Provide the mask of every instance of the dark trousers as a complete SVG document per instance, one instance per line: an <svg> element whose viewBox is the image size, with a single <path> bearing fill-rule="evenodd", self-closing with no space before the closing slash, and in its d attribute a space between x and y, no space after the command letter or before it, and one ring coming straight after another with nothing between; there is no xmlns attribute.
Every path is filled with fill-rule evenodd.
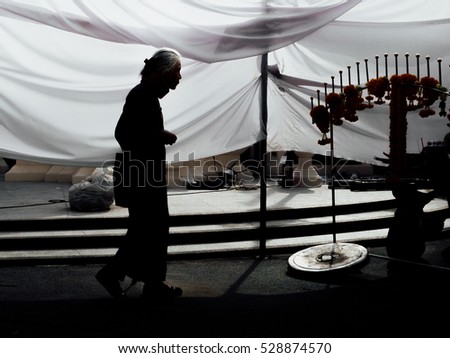
<svg viewBox="0 0 450 358"><path fill-rule="evenodd" d="M129 213L127 233L116 254L110 264L110 267L116 271L119 277L128 276L137 281L150 282L157 282L166 280L167 264L167 256L169 229L169 217L167 201L167 188L158 188L149 196L145 195L129 205L128 209Z"/></svg>

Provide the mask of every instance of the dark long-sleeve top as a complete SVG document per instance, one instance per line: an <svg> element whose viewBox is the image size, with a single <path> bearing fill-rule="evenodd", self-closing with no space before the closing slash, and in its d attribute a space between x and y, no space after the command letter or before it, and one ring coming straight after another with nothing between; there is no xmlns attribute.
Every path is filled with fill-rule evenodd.
<svg viewBox="0 0 450 358"><path fill-rule="evenodd" d="M129 92L126 98L122 113L115 129L115 137L121 148L124 154L124 167L125 171L124 175L136 176L135 172L138 165L137 161L144 162L146 168L145 172L146 178L142 177L142 171L139 172L139 178L138 182L142 183L144 179L146 184L153 183L153 178L160 185L165 182L165 160L166 152L161 133L164 129L164 124L162 112L159 101L155 91L151 85L142 81ZM126 164L126 158L131 159L131 163ZM131 177L131 183L136 183L135 178ZM132 170L128 169L131 165Z"/></svg>
<svg viewBox="0 0 450 358"><path fill-rule="evenodd" d="M123 151L131 151L134 155L148 159L165 160L165 146L161 138L161 132L164 128L163 116L158 97L152 87L144 82L141 82L130 91L126 98L122 113L115 129L115 137Z"/></svg>

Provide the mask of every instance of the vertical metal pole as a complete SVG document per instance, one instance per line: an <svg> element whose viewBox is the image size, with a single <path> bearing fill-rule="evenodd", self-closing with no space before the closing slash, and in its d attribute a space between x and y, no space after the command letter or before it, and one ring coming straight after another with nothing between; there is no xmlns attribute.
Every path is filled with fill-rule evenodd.
<svg viewBox="0 0 450 358"><path fill-rule="evenodd" d="M334 131L333 118L334 117L330 116L329 127L330 125L330 150L331 164L330 162L331 168L331 181L332 203L332 215L333 237L333 243L336 244L336 225L335 202L335 180L334 157ZM326 99L327 95L327 85L328 84L324 83L325 95L325 106L328 107ZM350 66L348 66L349 70L349 85L351 85L350 76Z"/></svg>
<svg viewBox="0 0 450 358"><path fill-rule="evenodd" d="M357 84L360 85L360 70L359 68L360 62L356 62L357 68Z"/></svg>
<svg viewBox="0 0 450 358"><path fill-rule="evenodd" d="M379 76L379 56L377 56L379 55L375 56L376 62L376 78L380 77Z"/></svg>
<svg viewBox="0 0 450 358"><path fill-rule="evenodd" d="M409 74L409 53L405 53L406 67L406 73Z"/></svg>
<svg viewBox="0 0 450 358"><path fill-rule="evenodd" d="M261 58L261 125L264 133L264 137L260 142L260 151L261 155L260 170L260 239L259 248L261 256L265 256L267 235L266 229L267 225L267 178L266 174L267 166L267 121L268 117L267 100L268 65L268 55L264 54Z"/></svg>
<svg viewBox="0 0 450 358"><path fill-rule="evenodd" d="M384 54L385 60L385 75L387 79L388 77L388 54L386 53Z"/></svg>
<svg viewBox="0 0 450 358"><path fill-rule="evenodd" d="M331 170L331 181L332 203L332 215L333 237L333 242L335 245L336 241L336 218L335 207L336 203L335 198L335 178L334 157L334 126L332 120L330 119L330 142Z"/></svg>
<svg viewBox="0 0 450 358"><path fill-rule="evenodd" d="M417 78L420 82L420 54L417 53L416 56L416 60L417 74Z"/></svg>
<svg viewBox="0 0 450 358"><path fill-rule="evenodd" d="M439 84L442 85L442 71L441 67L442 59L440 58L439 57L437 61L438 63L438 72L439 80Z"/></svg>
<svg viewBox="0 0 450 358"><path fill-rule="evenodd" d="M398 74L398 70L399 72L398 65L398 53L394 53L395 61L395 72L397 76Z"/></svg>

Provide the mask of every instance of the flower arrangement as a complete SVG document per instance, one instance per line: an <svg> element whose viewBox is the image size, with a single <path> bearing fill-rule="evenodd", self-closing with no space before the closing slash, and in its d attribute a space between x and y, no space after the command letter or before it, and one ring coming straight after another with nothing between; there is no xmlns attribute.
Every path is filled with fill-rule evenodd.
<svg viewBox="0 0 450 358"><path fill-rule="evenodd" d="M329 144L332 140L326 136L330 129L330 125L342 125L343 119L355 123L358 119L357 111L367 108L373 108L374 104L382 104L389 100L389 114L390 122L389 145L390 149L389 158L391 173L391 180L399 180L404 173L406 158L407 112L420 109L419 114L422 118L426 118L437 113L430 107L439 99L439 115L450 120L450 115L446 111L446 99L449 94L447 89L439 84L435 78L429 76L423 77L419 80L415 75L408 73L402 75L395 74L389 78L382 76L368 81L365 88L352 85L344 86L342 93L331 93L326 96L326 105L319 105L311 109L310 114L314 122L322 133L322 138L317 142L321 145ZM368 95L363 99L362 92L367 89Z"/></svg>
<svg viewBox="0 0 450 358"><path fill-rule="evenodd" d="M341 125L343 122L342 117L344 117L345 107L344 105L345 97L342 95L334 92L329 94L326 97L326 103L328 104L332 122L333 125Z"/></svg>
<svg viewBox="0 0 450 358"><path fill-rule="evenodd" d="M386 76L384 76L374 79L372 79L366 84L369 95L365 97L369 102L374 99L373 95L374 96L378 99L374 102L377 104L382 104L386 102L382 99L385 97L386 92L388 92L389 88L389 81ZM370 108L374 107L373 106L372 104ZM386 98L389 99L391 98Z"/></svg>
<svg viewBox="0 0 450 358"><path fill-rule="evenodd" d="M421 105L424 108L418 113L421 117L425 118L429 116L435 115L436 112L429 107L432 105L441 97L440 93L436 89L442 89L437 80L431 77L423 77L420 82L422 91L420 99ZM445 113L445 103L446 95L442 98L440 107L442 108L441 105L444 104L443 108Z"/></svg>
<svg viewBox="0 0 450 358"><path fill-rule="evenodd" d="M330 120L331 116L327 108L323 105L318 105L313 108L310 112L312 119L313 124L315 124L322 133L322 138L317 142L321 145L325 145L331 142L330 138L328 138L326 134L330 131Z"/></svg>

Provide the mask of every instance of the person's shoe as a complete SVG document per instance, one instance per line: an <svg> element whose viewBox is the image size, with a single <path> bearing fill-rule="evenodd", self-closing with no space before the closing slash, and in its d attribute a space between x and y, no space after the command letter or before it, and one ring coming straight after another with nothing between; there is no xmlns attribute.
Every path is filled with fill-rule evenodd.
<svg viewBox="0 0 450 358"><path fill-rule="evenodd" d="M118 278L113 275L110 270L104 267L98 271L95 277L98 282L104 287L109 294L115 298L121 299L127 297L123 291Z"/></svg>
<svg viewBox="0 0 450 358"><path fill-rule="evenodd" d="M146 283L144 284L142 298L149 301L162 301L173 298L181 296L183 292L181 288L172 286L164 282L157 283L151 283L153 284Z"/></svg>

